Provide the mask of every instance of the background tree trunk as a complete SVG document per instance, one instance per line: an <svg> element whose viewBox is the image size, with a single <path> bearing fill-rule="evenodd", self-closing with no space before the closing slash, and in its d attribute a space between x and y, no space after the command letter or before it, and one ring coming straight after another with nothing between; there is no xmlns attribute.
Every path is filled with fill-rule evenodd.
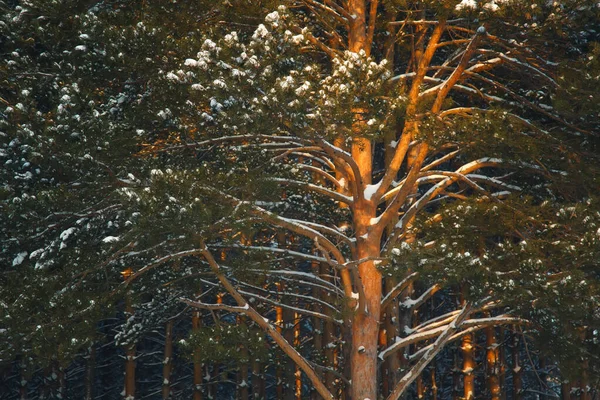
<svg viewBox="0 0 600 400"><path fill-rule="evenodd" d="M193 400L202 400L203 397L202 392L203 370L203 366L201 362L200 352L200 348L194 349L193 362ZM198 333L202 326L201 311L194 311L192 315L192 330L194 333Z"/></svg>
<svg viewBox="0 0 600 400"><path fill-rule="evenodd" d="M170 393L171 385L170 381L173 362L173 344L172 340L174 320L171 320L166 323L165 330L165 343L164 350L163 367L163 371L162 398L165 400L170 397Z"/></svg>

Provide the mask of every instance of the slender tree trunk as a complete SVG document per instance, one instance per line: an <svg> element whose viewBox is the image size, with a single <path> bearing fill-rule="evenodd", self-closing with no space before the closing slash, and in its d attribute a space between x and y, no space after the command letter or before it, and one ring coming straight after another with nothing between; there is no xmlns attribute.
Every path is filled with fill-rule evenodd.
<svg viewBox="0 0 600 400"><path fill-rule="evenodd" d="M294 373L295 377L295 400L301 400L302 396L302 388L301 371L298 365L294 363L295 371ZM300 314L295 313L294 324L294 344L298 349L300 346L300 333L301 335L300 326Z"/></svg>
<svg viewBox="0 0 600 400"><path fill-rule="evenodd" d="M200 353L200 348L194 349L193 362L193 400L202 400L203 396L202 395L203 366L201 362ZM194 311L192 315L192 331L197 334L202 325L201 315L200 311Z"/></svg>
<svg viewBox="0 0 600 400"><path fill-rule="evenodd" d="M292 359L284 356L283 361L284 366L283 383L282 385L284 389L282 400L295 400L295 390L296 378L295 380L296 364ZM283 309L283 323L284 329L283 333L284 337L289 344L294 344L295 340L294 323L295 320L294 315L294 311L287 309Z"/></svg>
<svg viewBox="0 0 600 400"><path fill-rule="evenodd" d="M323 341L325 360L325 366L330 369L335 369L335 350L336 346L335 337L335 327L332 321L323 321L324 330L323 331ZM326 371L324 375L325 377L325 384L330 392L335 393L335 377L332 372ZM323 262L320 266L321 270L321 278L330 281L330 279L328 275L329 271L328 267ZM333 301L330 291L324 291L322 298L329 302ZM325 314L332 317L332 311L329 307L325 309Z"/></svg>
<svg viewBox="0 0 600 400"><path fill-rule="evenodd" d="M319 318L313 317L312 321L313 329L313 344L314 354L317 359L323 354L323 321ZM318 276L320 272L320 262L312 262L312 270L314 275ZM315 298L321 298L321 291L316 287L312 287L312 296ZM315 312L323 313L322 308L319 303L315 302L312 306ZM319 400L320 396L316 390L311 390L311 400Z"/></svg>
<svg viewBox="0 0 600 400"><path fill-rule="evenodd" d="M55 366L56 364L57 385L57 389L56 398L58 399L62 399L66 398L66 388L67 390L66 383L67 385L66 378L66 374L64 368L62 368L56 361Z"/></svg>
<svg viewBox="0 0 600 400"><path fill-rule="evenodd" d="M384 362L381 368L381 390L384 397L388 396L393 386L390 385L390 376L387 362ZM385 312L383 316L385 325L380 329L379 334L379 348L384 349L388 347L387 330L386 330L388 318Z"/></svg>
<svg viewBox="0 0 600 400"><path fill-rule="evenodd" d="M489 327L485 329L486 339L486 363L487 385L491 400L500 400L500 396L501 392L499 376L499 353L498 344L496 340L494 327Z"/></svg>
<svg viewBox="0 0 600 400"><path fill-rule="evenodd" d="M249 375L248 371L249 359L250 355L247 347L243 343L240 348L240 358L238 376L238 400L249 400ZM238 324L245 327L246 325L244 317L240 316L238 319Z"/></svg>
<svg viewBox="0 0 600 400"><path fill-rule="evenodd" d="M95 369L96 365L96 351L94 346L92 345L89 350L88 356L86 361L85 374L85 400L93 400L94 398Z"/></svg>
<svg viewBox="0 0 600 400"><path fill-rule="evenodd" d="M438 400L438 388L436 380L436 369L435 364L433 364L431 370L431 387L432 397L431 395L432 400Z"/></svg>
<svg viewBox="0 0 600 400"><path fill-rule="evenodd" d="M29 377L26 371L24 359L20 357L19 364L18 362L19 368L19 373L20 377L19 386L19 396L20 400L27 400L28 396L28 392L27 388L29 380Z"/></svg>
<svg viewBox="0 0 600 400"><path fill-rule="evenodd" d="M571 386L570 382L566 381L564 381L561 385L561 399L564 400L571 400Z"/></svg>
<svg viewBox="0 0 600 400"><path fill-rule="evenodd" d="M133 400L135 397L135 391L136 355L136 346L134 342L126 347L125 375L124 384L124 396L126 400ZM128 296L126 300L126 312L130 315L134 314L133 306L132 306L130 297Z"/></svg>
<svg viewBox="0 0 600 400"><path fill-rule="evenodd" d="M265 387L264 380L262 374L262 364L255 358L252 363L252 386L253 400L259 400L265 398Z"/></svg>
<svg viewBox="0 0 600 400"><path fill-rule="evenodd" d="M278 399L284 399L285 385L284 378L285 380L284 366L286 362L285 357L278 353L276 356L276 369L275 373L276 381L276 391ZM281 334L283 333L284 325L285 324L284 319L283 308L279 306L275 306L276 316L276 323L277 331ZM276 282L277 290L281 292L282 290L282 282Z"/></svg>
<svg viewBox="0 0 600 400"><path fill-rule="evenodd" d="M173 344L172 340L174 320L171 320L167 322L165 329L165 345L164 349L163 370L162 399L168 399L170 396L170 387L171 389L170 381L173 362Z"/></svg>
<svg viewBox="0 0 600 400"><path fill-rule="evenodd" d="M539 376L541 381L540 384L540 393L539 400L548 400L548 394L547 396L548 391L547 378L548 378L546 360L544 357L540 356L539 359Z"/></svg>
<svg viewBox="0 0 600 400"><path fill-rule="evenodd" d="M523 390L522 383L522 367L520 363L520 359L519 355L520 351L520 337L516 331L516 327L513 327L513 345L512 349L513 375L513 400L520 400L523 398L522 395Z"/></svg>
<svg viewBox="0 0 600 400"><path fill-rule="evenodd" d="M452 399L457 400L461 398L461 392L460 388L461 384L461 372L462 372L459 359L459 353L460 349L457 347L454 352L454 359L453 376Z"/></svg>
<svg viewBox="0 0 600 400"><path fill-rule="evenodd" d="M474 355L473 334L468 334L463 336L461 350L462 348L463 362L463 386L464 398L467 400L473 399L475 395L475 374L474 376L475 362Z"/></svg>
<svg viewBox="0 0 600 400"><path fill-rule="evenodd" d="M507 395L506 384L506 350L505 335L506 331L504 327L500 327L500 334L499 341L501 345L499 348L499 377L500 383L499 381L501 391L500 394L501 400L506 400Z"/></svg>

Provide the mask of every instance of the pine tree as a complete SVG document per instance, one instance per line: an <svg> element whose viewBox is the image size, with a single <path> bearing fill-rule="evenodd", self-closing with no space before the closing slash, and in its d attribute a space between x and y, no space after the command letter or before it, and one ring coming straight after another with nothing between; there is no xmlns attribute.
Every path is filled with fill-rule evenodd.
<svg viewBox="0 0 600 400"><path fill-rule="evenodd" d="M544 45L548 38L569 36L558 28L584 14L591 19L598 11L593 2L556 5L538 1L317 1L287 2L255 28L256 4L222 8L158 2L153 6L62 3L51 6L39 1L16 7L5 5L3 53L10 54L3 75L2 154L2 231L2 329L11 347L0 350L3 360L19 354L30 360L57 357L63 364L97 340L95 324L129 292L134 311L120 329L118 344L130 346L174 316L184 304L209 310L215 322L197 330L183 350L203 348L193 356L195 385L201 360L222 365L223 375L236 369L241 345L254 359L252 385L256 393L267 346L272 361L283 351L324 398L377 399L381 390L379 363L386 360L388 399L399 398L449 342L473 340L476 332L511 323L549 343L567 373L568 364L584 356L592 372L597 341L566 342L564 337L598 326L598 206L591 194L597 187L597 121L589 116L595 101L572 89L598 83L595 75L580 73L595 66L593 45L568 66ZM294 317L298 313L323 321L324 365L293 334L292 326L277 330L275 309ZM449 301L432 313L425 312L425 305L442 296ZM393 334L379 348L382 322ZM468 286L462 303L450 292ZM248 326L240 325L232 314L245 315ZM219 14L227 24L212 26ZM132 271L122 284L121 271ZM578 110L565 110L571 100ZM286 293L276 293L283 281ZM32 312L41 308L49 317Z"/></svg>

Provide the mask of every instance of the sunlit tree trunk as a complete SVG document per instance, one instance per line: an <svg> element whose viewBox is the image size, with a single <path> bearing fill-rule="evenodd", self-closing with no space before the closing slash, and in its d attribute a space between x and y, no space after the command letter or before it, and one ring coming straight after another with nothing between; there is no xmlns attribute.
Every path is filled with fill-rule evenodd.
<svg viewBox="0 0 600 400"><path fill-rule="evenodd" d="M467 334L463 336L461 348L463 357L463 395L466 400L473 399L475 395L475 377L474 372L475 366L473 334Z"/></svg>
<svg viewBox="0 0 600 400"><path fill-rule="evenodd" d="M491 400L500 400L501 390L499 376L499 365L500 365L498 344L496 340L495 331L495 327L489 327L485 329L486 339L486 363L487 385Z"/></svg>
<svg viewBox="0 0 600 400"><path fill-rule="evenodd" d="M438 400L438 388L436 378L436 369L435 364L433 364L431 370L431 387L432 397L431 395L432 400Z"/></svg>
<svg viewBox="0 0 600 400"><path fill-rule="evenodd" d="M294 370L295 382L295 400L302 400L302 386L301 371L297 364L294 363L295 371ZM300 336L301 332L300 325L300 314L295 313L294 320L294 344L298 349L300 346Z"/></svg>

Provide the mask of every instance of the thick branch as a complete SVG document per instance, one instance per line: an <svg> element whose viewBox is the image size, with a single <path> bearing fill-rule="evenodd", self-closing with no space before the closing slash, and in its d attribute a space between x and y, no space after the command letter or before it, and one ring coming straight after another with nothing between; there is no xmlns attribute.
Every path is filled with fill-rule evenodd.
<svg viewBox="0 0 600 400"><path fill-rule="evenodd" d="M286 340L269 321L261 315L252 307L246 301L243 297L233 286L221 271L219 266L205 244L201 241L201 247L202 253L213 271L221 283L238 304L240 308L245 309L244 313L266 332L306 375L313 384L318 393L324 398L333 400L335 398L319 378L315 371L299 352L291 345Z"/></svg>

